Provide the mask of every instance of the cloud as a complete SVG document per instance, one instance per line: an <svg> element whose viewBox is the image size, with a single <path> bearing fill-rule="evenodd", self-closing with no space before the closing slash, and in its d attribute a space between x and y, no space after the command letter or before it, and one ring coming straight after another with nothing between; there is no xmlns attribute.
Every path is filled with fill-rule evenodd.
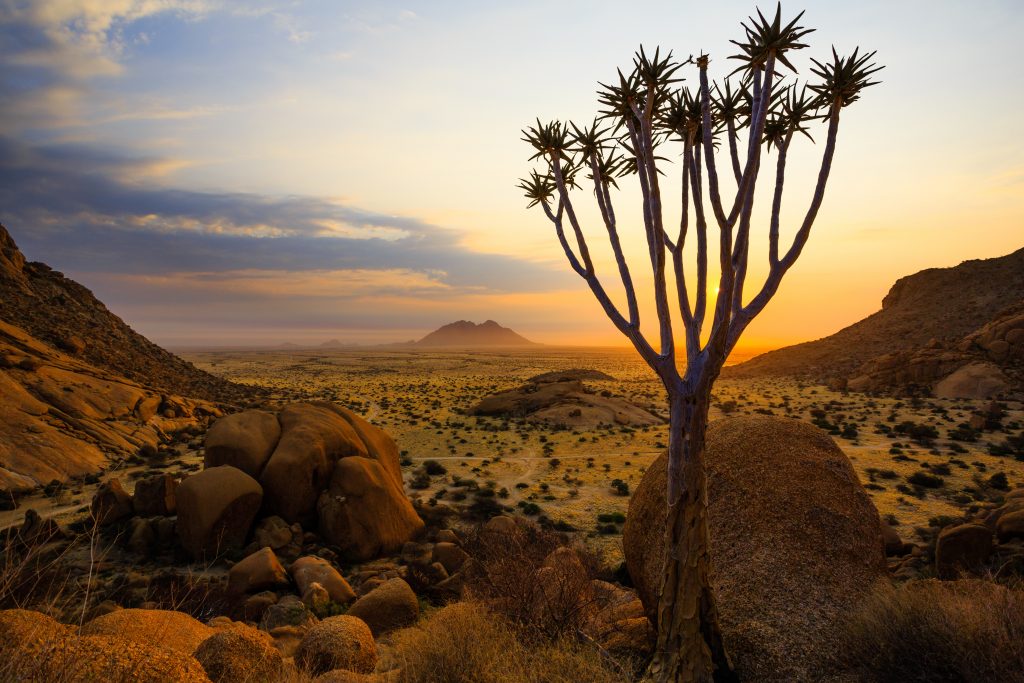
<svg viewBox="0 0 1024 683"><path fill-rule="evenodd" d="M461 244L461 234L411 217L372 211L327 198L186 190L154 184L149 177L167 161L126 156L81 145L32 146L0 136L0 218L30 258L44 261L92 287L113 310L130 312L132 322L159 327L161 320L189 321L193 328L212 312L221 317L220 325L285 325L292 330L331 319L340 325L358 314L359 320L378 321L397 318L438 319L437 311L483 297L496 301L525 294L540 297L573 281L566 270L508 256L475 252Z"/></svg>
<svg viewBox="0 0 1024 683"><path fill-rule="evenodd" d="M200 16L210 8L201 0L57 0L47 2L25 2L18 0L0 0L0 96L4 101L0 122L6 130L76 125L79 121L80 109L90 91L89 85L95 78L117 76L123 72L122 57L128 45L148 42L149 35L141 32L132 35L127 28L134 22L157 14L172 13L189 17Z"/></svg>

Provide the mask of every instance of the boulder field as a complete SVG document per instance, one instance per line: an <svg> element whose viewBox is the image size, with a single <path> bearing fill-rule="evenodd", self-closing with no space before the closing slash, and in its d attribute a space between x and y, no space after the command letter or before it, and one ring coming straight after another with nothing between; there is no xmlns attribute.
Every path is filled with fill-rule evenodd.
<svg viewBox="0 0 1024 683"><path fill-rule="evenodd" d="M742 680L775 681L809 681L827 670L842 618L887 574L879 516L845 455L823 430L792 419L756 416L721 419L710 423L707 435L708 517L712 574L726 645ZM649 466L631 501L624 530L623 545L628 570L649 617L655 619L664 558L667 453Z"/></svg>

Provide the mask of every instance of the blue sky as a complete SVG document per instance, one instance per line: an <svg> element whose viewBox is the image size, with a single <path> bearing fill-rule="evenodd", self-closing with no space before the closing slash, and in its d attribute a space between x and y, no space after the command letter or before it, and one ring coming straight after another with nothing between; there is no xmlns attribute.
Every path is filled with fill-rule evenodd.
<svg viewBox="0 0 1024 683"><path fill-rule="evenodd" d="M28 255L78 278L139 330L166 344L407 339L453 319L495 319L541 341L612 343L618 338L582 284L571 275L543 216L528 211L514 184L529 168L518 130L534 117L590 119L597 81L610 79L640 43L668 47L683 55L705 50L724 72L729 45L755 3L447 2L227 2L140 0L24 2L0 0L0 180L0 218ZM825 56L829 47L878 49L884 82L844 113L834 176L810 246L773 304L748 333L752 343L774 344L821 336L870 313L895 278L920 269L1006 253L1021 246L1024 169L1015 120L1022 104L1015 54L1024 12L1016 2L807 2L805 23L816 28L807 56ZM819 150L808 144L791 173L793 217L805 203ZM630 255L643 255L641 231L624 235ZM625 190L621 214L636 206L635 191Z"/></svg>

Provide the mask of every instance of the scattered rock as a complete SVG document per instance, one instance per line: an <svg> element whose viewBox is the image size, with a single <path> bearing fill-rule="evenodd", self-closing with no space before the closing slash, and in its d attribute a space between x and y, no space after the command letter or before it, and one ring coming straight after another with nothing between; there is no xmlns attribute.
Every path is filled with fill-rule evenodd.
<svg viewBox="0 0 1024 683"><path fill-rule="evenodd" d="M301 594L305 594L313 582L318 583L325 589L332 601L341 604L347 604L355 600L356 596L350 585L330 563L320 557L312 556L298 558L290 567L290 572Z"/></svg>
<svg viewBox="0 0 1024 683"><path fill-rule="evenodd" d="M227 591L229 595L235 595L268 589L277 586L288 584L288 576L275 554L268 546L242 559L229 570Z"/></svg>
<svg viewBox="0 0 1024 683"><path fill-rule="evenodd" d="M398 577L385 582L357 600L349 609L346 614L364 620L376 637L395 629L410 625L415 622L419 615L419 605L415 594L407 582Z"/></svg>
<svg viewBox="0 0 1024 683"><path fill-rule="evenodd" d="M1003 515L999 520L997 524L997 533L1000 541L1006 541L1016 538L1024 538L1024 509L1020 509Z"/></svg>
<svg viewBox="0 0 1024 683"><path fill-rule="evenodd" d="M132 503L135 514L143 517L168 516L176 514L176 492L178 481L171 475L167 473L141 479L136 482Z"/></svg>
<svg viewBox="0 0 1024 683"><path fill-rule="evenodd" d="M102 526L115 523L131 517L134 511L132 496L126 492L118 478L113 478L100 485L95 494L92 501L92 515L98 524Z"/></svg>

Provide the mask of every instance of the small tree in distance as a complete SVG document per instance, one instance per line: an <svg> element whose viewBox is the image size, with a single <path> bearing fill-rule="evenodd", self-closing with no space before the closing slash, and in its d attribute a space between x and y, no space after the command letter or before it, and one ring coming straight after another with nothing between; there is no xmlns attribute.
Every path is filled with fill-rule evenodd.
<svg viewBox="0 0 1024 683"><path fill-rule="evenodd" d="M572 269L587 283L608 317L657 375L667 391L669 410L666 551L657 621L658 643L647 675L655 681L718 681L735 679L722 639L710 578L704 445L712 385L745 329L767 304L805 245L822 202L834 154L841 110L857 100L879 68L871 63L873 53L840 57L833 48L831 61L812 60L816 83L783 85L779 66L795 72L788 53L807 47L801 40L814 30L796 25L803 13L784 25L779 6L771 22L760 11L744 25L745 38L738 42L740 67L720 83L708 81L708 54L681 61L642 49L634 56L632 72L598 91L601 113L590 126L556 121L529 127L523 133L541 167L519 183L532 207L539 205L552 223ZM611 192L620 177L638 177L643 203L643 221L653 276L654 302L660 337L658 350L641 334L639 309L631 272L621 245ZM798 133L812 139L808 127L818 119L827 127L822 159L810 205L788 248L780 252L780 218L788 150ZM613 302L598 277L572 198L582 174L589 180L613 251L626 302L626 314ZM748 301L744 296L754 198L762 157L775 150L776 174L769 221L768 276ZM678 234L672 236L664 223L660 183L667 144L682 145L682 211ZM708 307L708 214L705 199L718 230L720 273L709 329L705 329ZM678 367L666 268L671 261L685 348L685 370ZM736 194L724 202L716 156L716 142L724 136ZM683 248L691 232L695 238L695 291L689 292ZM683 66L695 67L699 78L695 90L679 86ZM739 134L745 127L748 132L745 145Z"/></svg>

